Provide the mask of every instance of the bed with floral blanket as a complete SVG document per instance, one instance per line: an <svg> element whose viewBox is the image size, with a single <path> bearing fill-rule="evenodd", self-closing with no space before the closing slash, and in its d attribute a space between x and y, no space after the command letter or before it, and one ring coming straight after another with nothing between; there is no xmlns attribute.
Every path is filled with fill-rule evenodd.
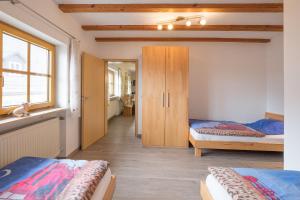
<svg viewBox="0 0 300 200"><path fill-rule="evenodd" d="M67 200L76 199L92 199L93 196L99 184L108 170L108 164L106 161L98 160L93 161L61 159L53 159L30 157L24 157L0 169L0 200L23 200L58 199L69 199Z"/></svg>
<svg viewBox="0 0 300 200"><path fill-rule="evenodd" d="M190 132L189 139L190 143L194 146L195 152L195 156L201 156L203 149L247 150L254 151L268 151L283 152L284 134L284 122L279 120L270 118L267 118L256 121L252 123L244 123L246 124L230 121L220 121L206 120L190 119L189 123L190 127Z"/></svg>
<svg viewBox="0 0 300 200"><path fill-rule="evenodd" d="M203 120L199 120L191 119L190 121L190 125L194 130L200 134L216 135L223 136L238 136L259 137L263 137L266 135L265 134L243 124L235 122L227 121L221 121Z"/></svg>
<svg viewBox="0 0 300 200"><path fill-rule="evenodd" d="M300 172L298 171L277 170L263 169L239 168L210 167L209 170L210 174L207 178L205 183L202 183L201 193L204 200L236 200L300 200Z"/></svg>

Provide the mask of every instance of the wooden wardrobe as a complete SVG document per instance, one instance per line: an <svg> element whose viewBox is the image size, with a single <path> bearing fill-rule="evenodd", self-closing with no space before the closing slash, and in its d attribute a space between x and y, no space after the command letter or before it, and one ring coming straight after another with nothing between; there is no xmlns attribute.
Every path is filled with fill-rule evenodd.
<svg viewBox="0 0 300 200"><path fill-rule="evenodd" d="M175 47L152 46L143 48L142 84L142 141L144 146L173 147L188 147L188 134L189 130L188 121L188 99L189 61L189 57L188 48L184 47Z"/></svg>

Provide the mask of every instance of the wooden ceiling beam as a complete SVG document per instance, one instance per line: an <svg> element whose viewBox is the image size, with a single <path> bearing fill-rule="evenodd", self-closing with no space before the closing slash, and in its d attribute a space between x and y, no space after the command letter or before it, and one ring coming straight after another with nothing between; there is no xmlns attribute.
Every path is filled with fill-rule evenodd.
<svg viewBox="0 0 300 200"><path fill-rule="evenodd" d="M174 29L172 30L179 31L262 31L267 32L271 31L276 32L282 32L283 30L283 25L204 25L206 26L194 25L188 27L184 25L174 25ZM87 31L157 31L157 25L83 25L82 28ZM162 30L167 31L166 27Z"/></svg>
<svg viewBox="0 0 300 200"><path fill-rule="evenodd" d="M124 13L129 12L133 13L134 12L247 12L251 13L262 12L283 12L283 3L261 3L253 4L248 4L59 4L59 8L65 13L88 12L119 12Z"/></svg>
<svg viewBox="0 0 300 200"><path fill-rule="evenodd" d="M116 37L111 38L105 37L101 38L99 37L94 39L98 42L226 42L245 43L268 43L272 40L268 39L252 38L209 38L201 37L195 38L171 37L165 38L167 37L120 37L116 38Z"/></svg>

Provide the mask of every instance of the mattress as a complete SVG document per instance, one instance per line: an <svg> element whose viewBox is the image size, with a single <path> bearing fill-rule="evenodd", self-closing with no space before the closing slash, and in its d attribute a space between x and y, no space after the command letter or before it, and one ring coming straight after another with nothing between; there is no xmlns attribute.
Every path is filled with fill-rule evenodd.
<svg viewBox="0 0 300 200"><path fill-rule="evenodd" d="M264 137L256 137L236 136L223 136L204 134L199 134L195 129L191 128L190 129L190 134L195 140L202 141L220 141L239 142L256 142L272 144L283 144L284 142L284 135L267 135Z"/></svg>
<svg viewBox="0 0 300 200"><path fill-rule="evenodd" d="M103 198L110 183L111 179L111 171L112 170L108 169L98 185L93 195L91 200L99 200L103 199Z"/></svg>
<svg viewBox="0 0 300 200"><path fill-rule="evenodd" d="M213 199L214 200L232 200L232 199L226 191L222 186L216 179L213 175L208 175L206 179L206 184L207 188Z"/></svg>

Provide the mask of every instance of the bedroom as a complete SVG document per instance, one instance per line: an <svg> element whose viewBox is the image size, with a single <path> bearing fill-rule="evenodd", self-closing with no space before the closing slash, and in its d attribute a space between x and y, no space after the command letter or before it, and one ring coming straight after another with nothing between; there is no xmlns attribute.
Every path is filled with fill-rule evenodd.
<svg viewBox="0 0 300 200"><path fill-rule="evenodd" d="M58 8L58 3L84 3L81 1L45 1L25 0L18 3L0 2L1 11L0 20L51 44L56 48L55 56L56 62L55 80L56 86L54 90L56 102L54 108L41 111L30 111L30 116L23 118L4 118L1 123L1 136L10 135L7 133L23 134L24 138L37 137L29 134L35 132L44 133L45 140L52 139L50 131L56 130L56 138L59 143L59 157L64 158L91 160L106 160L110 162L111 173L117 176L117 181L114 199L199 199L199 184L207 175L209 166L291 169L299 170L299 161L294 154L297 150L297 114L299 110L297 88L297 60L295 59L297 50L297 35L299 31L293 23L300 5L295 1L287 1L284 12L279 10L265 12L257 11L253 13L243 12L203 12L207 24L201 26L242 24L249 28L249 25L271 25L255 31L233 29L225 31L218 30L210 31L180 31L175 29L170 31L149 30L141 31L109 30L88 31L82 29L81 25L109 25L132 24L136 25L153 24L176 19L181 16L191 17L195 16L194 12L175 13L171 12L149 12L119 13L115 11L99 13L64 13ZM105 98L101 98L101 107L91 105L91 115L86 122L91 124L85 127L101 128L101 134L86 143L86 150L79 151L80 145L84 148L81 125L83 116L81 110L81 96L88 97L81 94L81 80L80 59L82 52L93 56L94 61L101 65L101 75L105 75L105 65L99 60L122 59L138 59L138 80L143 80L143 50L144 46L168 46L185 47L189 48L188 81L188 118L236 121L243 123L249 123L264 118L266 112L284 115L285 123L285 138L284 161L282 153L241 151L205 150L202 158L194 157L193 148L144 148L141 139L134 137L134 129L117 123L115 127L119 133L126 133L121 137L117 138L107 130L106 107ZM143 134L142 120L143 82L137 82L138 95L136 129L138 134ZM34 154L28 153L10 159L1 153L1 167L23 156L57 157L57 147L48 156L41 150ZM149 38L184 38L183 41L103 41L109 37L121 39L132 37L145 39ZM260 42L230 41L204 41L198 38L258 38ZM281 3L283 1L233 0L227 3ZM20 151L13 145L4 145L6 149L0 152ZM95 85L101 80L97 78L87 84ZM284 24L285 36L278 28ZM134 1L119 1L115 3L137 3ZM101 123L95 124L92 119L102 119ZM163 102L168 105L168 96L167 92ZM87 3L99 3L99 1L83 1ZM180 21L178 25L185 26L185 21ZM101 85L105 97L105 85ZM25 145L25 140L17 145ZM271 30L273 26L277 27L276 31ZM172 3L184 3L180 0ZM200 19L196 12L196 21ZM50 123L43 123L54 118ZM159 3L170 3L168 0ZM207 3L207 0L196 3ZM174 98L170 98L172 106ZM46 138L46 134L50 134L50 138ZM195 38L191 42L188 38ZM158 100L162 104L162 97ZM43 146L48 146L44 141ZM182 122L187 124L188 120Z"/></svg>

